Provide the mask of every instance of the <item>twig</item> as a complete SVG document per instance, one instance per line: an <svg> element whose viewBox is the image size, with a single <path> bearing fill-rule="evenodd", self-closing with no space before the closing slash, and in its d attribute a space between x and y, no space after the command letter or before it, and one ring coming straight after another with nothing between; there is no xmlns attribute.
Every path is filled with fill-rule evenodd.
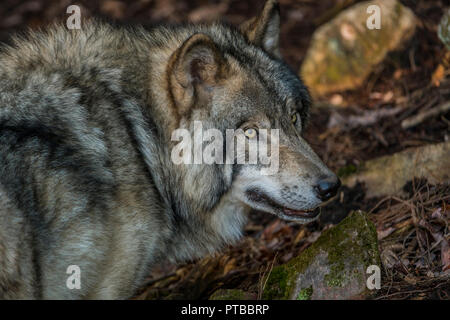
<svg viewBox="0 0 450 320"><path fill-rule="evenodd" d="M388 298L399 295L409 295L406 297L410 297L408 296L415 293L422 293L429 292L433 290L435 290L443 286L448 285L444 282L440 283L438 283L435 287L423 289L406 291L401 291L381 296L375 298L375 300L379 300Z"/></svg>
<svg viewBox="0 0 450 320"><path fill-rule="evenodd" d="M262 295L264 291L268 280L272 271L278 253L277 251L274 257L267 276L266 277L267 271L262 274L260 281L264 281L264 282L260 284L260 286L258 294L258 300L260 300L262 299Z"/></svg>
<svg viewBox="0 0 450 320"><path fill-rule="evenodd" d="M420 113L416 115L406 119L402 121L401 125L403 129L408 129L416 126L424 121L429 118L440 114L445 112L450 111L450 101L447 102L439 105L433 108Z"/></svg>
<svg viewBox="0 0 450 320"><path fill-rule="evenodd" d="M382 119L388 117L392 117L405 110L403 107L396 107L394 108L385 108L374 110L363 111L362 114L358 115L343 116L337 112L332 113L328 122L327 127L329 129L336 127L343 127L347 130L352 129L358 127L364 127L372 125L378 122Z"/></svg>

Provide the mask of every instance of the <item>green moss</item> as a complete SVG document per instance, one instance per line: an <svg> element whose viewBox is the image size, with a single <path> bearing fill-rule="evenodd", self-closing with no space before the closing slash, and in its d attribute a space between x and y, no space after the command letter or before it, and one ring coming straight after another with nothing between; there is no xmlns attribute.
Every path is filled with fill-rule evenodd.
<svg viewBox="0 0 450 320"><path fill-rule="evenodd" d="M325 275L324 281L325 279L327 286L332 287L343 287L345 283L345 281L344 274L339 272L333 271L332 273Z"/></svg>
<svg viewBox="0 0 450 320"><path fill-rule="evenodd" d="M324 232L314 244L299 256L293 259L286 264L274 268L267 280L266 287L263 294L263 298L268 299L288 299L292 296L298 275L303 273L314 261L317 256L321 253L327 253L328 260L329 272L325 277L326 285L330 287L344 287L351 280L356 278L359 281L363 281L359 273L362 264L365 268L370 265L375 264L380 265L380 259L378 253L377 235L375 227L368 219L367 215L360 211L352 212L352 213L342 221L339 225Z"/></svg>
<svg viewBox="0 0 450 320"><path fill-rule="evenodd" d="M271 272L266 279L266 287L263 294L263 298L268 300L277 299L288 299L289 297L288 295L291 289L290 282L288 285L288 280L290 280L290 275L287 268L285 268L282 266L278 266L273 268Z"/></svg>
<svg viewBox="0 0 450 320"><path fill-rule="evenodd" d="M237 289L219 289L211 295L209 299L212 300L246 300L246 294L243 290Z"/></svg>
<svg viewBox="0 0 450 320"><path fill-rule="evenodd" d="M357 172L358 170L356 166L352 164L349 165L344 167L343 167L338 170L338 176L341 178L343 178L351 175L352 174Z"/></svg>
<svg viewBox="0 0 450 320"><path fill-rule="evenodd" d="M302 289L299 293L297 297L297 300L310 300L313 293L313 289L311 285L310 287Z"/></svg>

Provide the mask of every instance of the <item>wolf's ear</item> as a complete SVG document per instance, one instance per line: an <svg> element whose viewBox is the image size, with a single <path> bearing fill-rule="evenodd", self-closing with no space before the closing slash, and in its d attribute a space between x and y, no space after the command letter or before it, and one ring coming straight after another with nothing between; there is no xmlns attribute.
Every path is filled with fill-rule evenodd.
<svg viewBox="0 0 450 320"><path fill-rule="evenodd" d="M240 29L250 42L261 47L268 52L279 58L281 57L279 50L280 18L278 0L267 0L261 14L260 15L249 20L240 25Z"/></svg>
<svg viewBox="0 0 450 320"><path fill-rule="evenodd" d="M227 70L226 60L217 46L209 36L201 33L198 33L193 35L188 39L175 51L170 59L168 73L169 73L170 89L177 105L181 108L180 112L183 113L189 109L196 103L198 103L197 99L204 99L209 97L212 88L220 83L225 78Z"/></svg>

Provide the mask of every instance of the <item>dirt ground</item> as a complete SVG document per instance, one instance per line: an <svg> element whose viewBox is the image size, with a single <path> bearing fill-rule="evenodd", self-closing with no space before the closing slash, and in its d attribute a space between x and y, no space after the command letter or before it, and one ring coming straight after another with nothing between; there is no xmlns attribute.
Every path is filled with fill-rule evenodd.
<svg viewBox="0 0 450 320"><path fill-rule="evenodd" d="M382 257L384 264L382 289L373 294L372 299L450 299L449 279L442 270L445 259L441 246L436 244L444 238L449 241L450 185L430 185L424 181L415 180L405 187L409 196L401 198L365 199L363 184L350 189L344 187L336 200L323 210L321 220L306 226L281 221L271 216L257 212L253 213L244 238L239 244L216 256L178 266L169 265L159 266L149 276L147 284L136 298L141 299L161 298L168 299L205 299L218 288L242 288L259 297L261 292L261 277L274 265L285 262L302 252L326 229L342 220L351 210L362 209L370 213L379 233ZM416 34L401 50L390 54L375 70L361 88L316 99L317 105L328 105L335 100L342 101L338 107L313 107L311 121L305 134L307 140L330 167L338 172L349 165L357 166L363 161L409 148L449 140L450 112L431 118L410 129L402 129L400 124L402 120L450 100L449 54L437 37L437 26L448 2L443 0L402 0L401 2L412 9L420 21ZM0 7L0 42L8 43L11 34L30 28L37 28L58 20L67 19L66 8L71 4L81 5L83 16L98 16L117 23L132 24L138 23L148 27L158 23L206 22L220 18L236 25L251 17L263 5L263 0L191 0L151 0L129 1L107 0L96 1L2 0ZM299 69L315 29L330 20L343 9L359 1L347 0L280 0L281 16L281 52L294 71ZM389 110L400 107L400 112L377 120L367 125L359 125L344 120L354 116L363 118L368 115Z"/></svg>

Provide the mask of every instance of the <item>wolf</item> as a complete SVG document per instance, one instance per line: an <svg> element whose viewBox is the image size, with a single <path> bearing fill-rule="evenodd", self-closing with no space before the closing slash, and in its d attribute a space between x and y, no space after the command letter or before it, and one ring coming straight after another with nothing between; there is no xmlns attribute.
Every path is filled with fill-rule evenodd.
<svg viewBox="0 0 450 320"><path fill-rule="evenodd" d="M206 25L159 26L149 30L140 27L123 27L96 21L84 21L81 30L69 30L59 24L14 39L11 44L2 48L0 55L0 299L125 299L133 296L155 264L164 261L178 262L211 254L240 239L250 209L261 211L304 224L318 218L317 209L336 194L341 182L318 157L302 137L311 103L307 88L282 59L279 49L280 8L275 0L268 0L259 15L237 27L218 22ZM193 131L193 121L200 121L205 128L215 128L223 132L228 129L241 129L249 143L263 129L279 129L279 169L273 175L261 175L264 164L176 164L171 161L171 153L176 144L170 134L180 128ZM78 286L70 286L71 270L77 270Z"/></svg>

